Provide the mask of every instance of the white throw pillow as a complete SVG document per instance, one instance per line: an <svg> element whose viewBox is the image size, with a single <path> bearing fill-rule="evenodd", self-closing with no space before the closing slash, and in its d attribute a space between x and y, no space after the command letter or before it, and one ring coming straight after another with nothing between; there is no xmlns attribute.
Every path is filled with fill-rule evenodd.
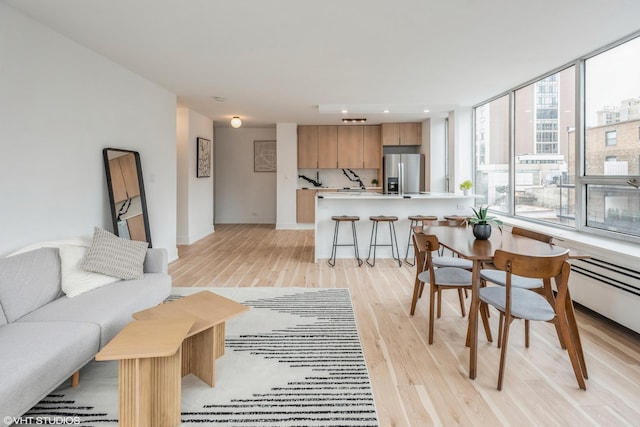
<svg viewBox="0 0 640 427"><path fill-rule="evenodd" d="M69 239L50 241L45 241L29 245L13 252L8 255L8 257L16 255L35 250L41 248L45 247L50 248L59 248L64 245L69 245L80 246L88 248L92 242L92 235L86 236L81 236Z"/></svg>
<svg viewBox="0 0 640 427"><path fill-rule="evenodd" d="M88 249L87 247L71 245L63 245L59 247L61 263L61 287L64 293L69 297L74 297L88 291L120 280L119 278L115 277L87 271L82 268L82 263L86 255Z"/></svg>

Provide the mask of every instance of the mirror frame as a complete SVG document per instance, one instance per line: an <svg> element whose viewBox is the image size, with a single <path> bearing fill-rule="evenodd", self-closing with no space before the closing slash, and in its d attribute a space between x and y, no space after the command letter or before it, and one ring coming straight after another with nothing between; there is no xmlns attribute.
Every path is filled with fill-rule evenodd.
<svg viewBox="0 0 640 427"><path fill-rule="evenodd" d="M109 198L109 202L112 219L113 231L115 235L119 236L118 221L118 215L116 211L116 204L114 200L114 196L113 185L111 175L110 161L108 152L112 151L128 154L133 154L135 161L139 190L144 226L146 240L149 244L149 247L152 247L151 237L145 190L144 186L140 156L137 151L109 147L103 149L103 157Z"/></svg>

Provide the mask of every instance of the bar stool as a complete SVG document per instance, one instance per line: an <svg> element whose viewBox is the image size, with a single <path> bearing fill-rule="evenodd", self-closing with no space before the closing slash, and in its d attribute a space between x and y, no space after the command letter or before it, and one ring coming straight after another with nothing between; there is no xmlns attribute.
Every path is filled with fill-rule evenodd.
<svg viewBox="0 0 640 427"><path fill-rule="evenodd" d="M337 249L338 246L353 246L354 248L355 258L358 262L358 266L361 266L363 262L359 257L356 228L355 226L355 222L361 219L357 216L351 216L343 215L341 216L332 216L331 218L335 223L332 251L330 259L328 260L328 264L333 267L335 266L335 262ZM352 227L353 243L351 244L338 244L339 226L341 222L350 222Z"/></svg>
<svg viewBox="0 0 640 427"><path fill-rule="evenodd" d="M408 258L408 254L411 246L413 246L412 241L413 228L424 221L435 221L439 218L436 216L432 216L415 215L407 217L410 221L408 240L404 262L411 266L415 266L415 252L413 258L413 262L409 262Z"/></svg>
<svg viewBox="0 0 640 427"><path fill-rule="evenodd" d="M400 267L402 266L402 262L399 257L399 252L394 222L398 221L398 217L394 216L387 216L382 215L378 216L370 216L369 219L373 222L368 255L366 260L367 264L373 267L375 264L376 248L379 246L391 246L392 258L397 261ZM378 224L381 222L385 222L389 224L390 238L390 244L377 244ZM373 247L373 263L369 262L371 255L371 250ZM394 245L395 247L395 253L394 250Z"/></svg>

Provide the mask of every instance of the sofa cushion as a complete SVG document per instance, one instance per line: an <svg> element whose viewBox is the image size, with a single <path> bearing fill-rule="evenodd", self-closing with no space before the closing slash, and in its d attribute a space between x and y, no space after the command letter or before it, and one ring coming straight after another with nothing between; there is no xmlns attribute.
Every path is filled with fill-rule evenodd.
<svg viewBox="0 0 640 427"><path fill-rule="evenodd" d="M83 260L87 252L87 247L68 245L62 245L59 249L60 253L61 267L61 287L63 292L69 297L74 297L88 291L114 282L120 280L119 278L105 275L84 270L81 266Z"/></svg>
<svg viewBox="0 0 640 427"><path fill-rule="evenodd" d="M57 248L42 248L36 250L5 258L0 259L0 302L8 322L12 322L19 318L52 301L61 294L60 281L60 262Z"/></svg>
<svg viewBox="0 0 640 427"><path fill-rule="evenodd" d="M0 367L0 415L17 417L25 412L65 381L76 371L94 357L99 348L99 328L93 323L60 322L24 323L17 322L0 327L0 346L2 353Z"/></svg>
<svg viewBox="0 0 640 427"><path fill-rule="evenodd" d="M132 320L131 315L135 312L151 307L160 303L170 294L171 284L171 276L162 274L146 274L142 280L122 281L116 282L87 292L73 298L64 296L17 320L21 322L63 321L90 322L98 324L101 329L100 344L101 348L109 341L128 323Z"/></svg>
<svg viewBox="0 0 640 427"><path fill-rule="evenodd" d="M99 227L95 227L94 237L82 266L86 270L106 275L118 277L124 279L140 279L144 276L143 267L144 260L147 252L148 242L133 241L121 238Z"/></svg>

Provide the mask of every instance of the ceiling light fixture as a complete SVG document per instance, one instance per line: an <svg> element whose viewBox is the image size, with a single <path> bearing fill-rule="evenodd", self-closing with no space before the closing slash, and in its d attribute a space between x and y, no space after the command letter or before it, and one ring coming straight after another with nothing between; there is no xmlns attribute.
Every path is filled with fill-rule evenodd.
<svg viewBox="0 0 640 427"><path fill-rule="evenodd" d="M367 119L365 118L343 118L342 121L344 123L362 123L366 122Z"/></svg>
<svg viewBox="0 0 640 427"><path fill-rule="evenodd" d="M242 122L239 116L233 116L233 117L230 122L231 126L234 128L239 128L242 124Z"/></svg>
<svg viewBox="0 0 640 427"><path fill-rule="evenodd" d="M387 113L389 113L389 111L390 110L386 109L382 112Z"/></svg>
<svg viewBox="0 0 640 427"><path fill-rule="evenodd" d="M349 112L347 111L349 110L343 109L342 108L341 113L345 114Z"/></svg>
<svg viewBox="0 0 640 427"><path fill-rule="evenodd" d="M428 113L431 111L429 109L425 109L424 112L424 113Z"/></svg>

